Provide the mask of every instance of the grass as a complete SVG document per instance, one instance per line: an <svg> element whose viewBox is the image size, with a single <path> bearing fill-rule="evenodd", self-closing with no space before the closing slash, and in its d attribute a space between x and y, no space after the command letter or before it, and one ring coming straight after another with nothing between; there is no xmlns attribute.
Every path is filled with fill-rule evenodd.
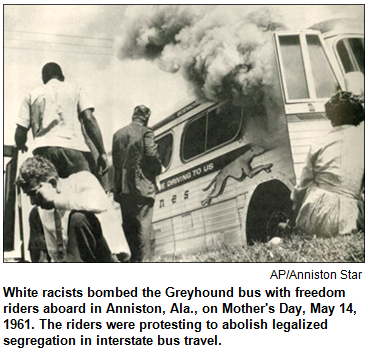
<svg viewBox="0 0 368 352"><path fill-rule="evenodd" d="M264 243L258 242L253 245L234 247L224 246L218 249L191 255L182 255L161 257L156 259L155 262L250 262L254 263L259 262L277 262L281 263L292 262L303 262L307 263L320 262L332 263L333 262L365 262L365 234L362 232L351 234L329 238L318 238L314 236L308 236L298 233L291 234L282 238L279 244ZM5 262L14 261L5 258Z"/></svg>
<svg viewBox="0 0 368 352"><path fill-rule="evenodd" d="M226 247L193 255L180 255L172 257L162 257L155 260L158 262L306 262L310 263L315 262L324 262L328 263L335 262L365 262L365 235L363 232L330 238L318 238L296 233L290 235L282 238L280 244L262 243L258 243L245 247Z"/></svg>

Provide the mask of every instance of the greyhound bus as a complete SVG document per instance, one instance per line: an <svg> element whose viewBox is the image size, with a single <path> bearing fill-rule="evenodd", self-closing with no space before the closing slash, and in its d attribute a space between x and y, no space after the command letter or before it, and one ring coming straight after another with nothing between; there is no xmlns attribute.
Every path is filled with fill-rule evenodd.
<svg viewBox="0 0 368 352"><path fill-rule="evenodd" d="M293 220L293 215L290 193L298 181L308 152L314 141L329 132L331 125L325 114L324 104L337 90L346 89L346 78L353 75L358 82L364 74L364 30L356 26L353 19L333 19L318 24L304 31L277 31L272 33L274 48L273 65L270 69L272 82L263 94L260 104L250 99L238 106L230 101L218 103L207 101L193 101L153 126L160 156L165 169L158 179L159 190L156 196L153 223L155 237L150 240L156 257L198 252L222 246L244 246L253 242L266 240L277 233L278 225ZM9 207L15 209L15 191L7 193L4 221L14 223L14 213L9 211ZM14 241L6 238L13 236L14 226L7 225L4 235L5 250L11 250ZM14 159L7 173L7 187L13 187L10 178L15 178ZM108 193L112 190L113 169L105 181L105 188ZM8 156L14 155L13 151L9 150ZM119 204L114 204L119 214Z"/></svg>
<svg viewBox="0 0 368 352"><path fill-rule="evenodd" d="M324 104L337 90L346 89L344 77L359 72L358 77L364 75L364 32L355 27L352 20L339 19L320 23L303 32L279 31L273 33L275 83L270 94L265 93L262 106L256 106L251 102L240 107L233 105L231 101L219 103L194 101L153 126L161 159L166 170L160 177L154 212L155 256L204 251L213 247L244 245L257 241L266 240L277 233L278 224L293 219L292 205L290 199L290 192L298 181L311 144L330 130L331 125L325 114Z"/></svg>

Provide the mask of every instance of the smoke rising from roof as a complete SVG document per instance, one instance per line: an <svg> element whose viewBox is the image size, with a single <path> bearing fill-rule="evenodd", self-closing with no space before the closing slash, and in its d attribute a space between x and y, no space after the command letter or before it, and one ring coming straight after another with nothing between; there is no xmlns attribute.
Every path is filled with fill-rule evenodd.
<svg viewBox="0 0 368 352"><path fill-rule="evenodd" d="M180 72L191 85L195 94L198 98L219 101L226 99L232 99L240 104L245 99L259 100L262 95L262 88L272 83L274 75L273 68L273 49L270 31L286 28L281 24L282 16L278 11L264 6L218 6L166 5L156 6L132 7L127 9L122 25L121 34L116 43L116 51L119 59L144 59L156 62L162 70L173 73Z"/></svg>

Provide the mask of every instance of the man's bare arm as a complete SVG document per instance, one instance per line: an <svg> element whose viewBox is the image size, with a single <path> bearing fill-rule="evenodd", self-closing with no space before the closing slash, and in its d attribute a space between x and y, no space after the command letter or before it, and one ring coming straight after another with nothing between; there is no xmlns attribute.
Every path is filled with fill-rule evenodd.
<svg viewBox="0 0 368 352"><path fill-rule="evenodd" d="M27 152L28 151L28 147L26 146L28 129L25 128L25 127L18 125L17 126L15 133L15 141L17 148L23 152Z"/></svg>
<svg viewBox="0 0 368 352"><path fill-rule="evenodd" d="M102 175L106 173L108 169L108 162L106 153L101 132L99 126L95 117L90 109L87 109L81 112L79 116L84 125L86 132L88 136L94 144L98 152L99 152L98 165L101 169L100 172Z"/></svg>

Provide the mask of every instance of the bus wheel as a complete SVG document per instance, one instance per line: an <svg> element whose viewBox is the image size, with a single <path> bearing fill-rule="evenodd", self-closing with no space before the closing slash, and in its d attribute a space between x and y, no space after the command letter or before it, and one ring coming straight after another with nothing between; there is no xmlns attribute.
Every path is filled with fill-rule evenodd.
<svg viewBox="0 0 368 352"><path fill-rule="evenodd" d="M247 210L246 229L247 240L248 244L253 244L256 242L265 242L273 237L278 236L282 233L282 227L278 226L281 224L286 224L293 221L292 203L290 199L290 191L288 187L279 180L272 180L261 184L257 187L253 193Z"/></svg>

